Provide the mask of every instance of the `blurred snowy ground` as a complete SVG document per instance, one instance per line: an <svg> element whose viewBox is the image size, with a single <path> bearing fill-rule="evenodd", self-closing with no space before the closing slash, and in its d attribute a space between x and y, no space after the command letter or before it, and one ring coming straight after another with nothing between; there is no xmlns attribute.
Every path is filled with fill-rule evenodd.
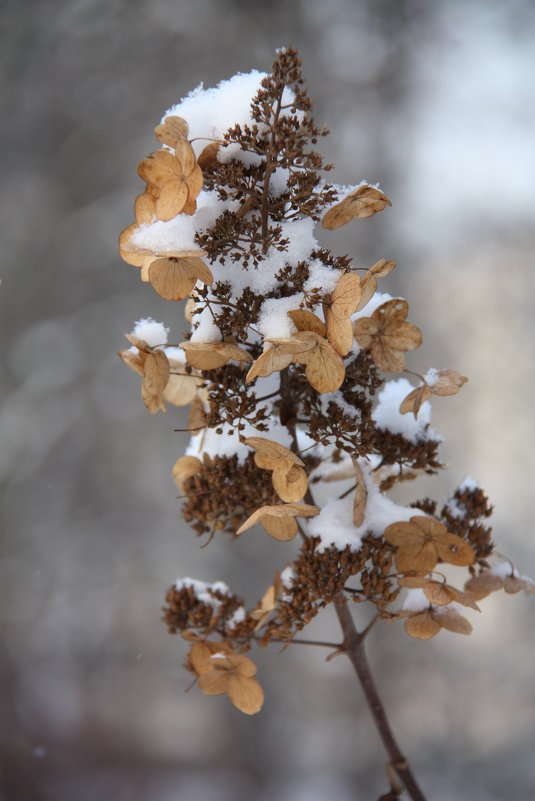
<svg viewBox="0 0 535 801"><path fill-rule="evenodd" d="M262 652L258 661L267 699L264 712L251 720L241 716L223 699L206 699L196 690L183 694L189 679L180 666L186 650L157 620L165 589L179 574L224 580L254 603L280 563L280 545L253 536L232 547L222 538L203 551L182 522L169 472L186 441L170 431L186 421L180 410L150 419L139 400L139 381L115 357L135 319L149 314L182 331L182 314L146 289L117 255L116 235L133 217L137 162L155 146L152 131L164 110L202 80L209 86L239 70L269 69L275 47L289 42L300 49L316 119L333 131L323 147L339 181L378 180L393 201L393 209L322 240L366 265L383 256L399 261L387 288L406 296L426 341L409 366L453 367L471 377L459 397L436 401L433 421L446 437L444 457L452 469L435 482L421 481L418 495L446 495L467 472L479 479L496 505L496 541L524 572L535 575L532 504L535 442L534 410L535 8L532 2L385 0L294 1L194 0L7 0L2 7L2 224L0 468L3 508L0 578L2 632L0 798L4 801L266 801L369 800L384 791L383 754L349 665L340 659L326 665L321 651ZM431 801L534 801L534 599L497 597L486 602L471 639L445 634L428 644L409 641L400 627L379 627L371 639L371 658L396 731ZM334 622L328 612L314 630L332 638Z"/></svg>

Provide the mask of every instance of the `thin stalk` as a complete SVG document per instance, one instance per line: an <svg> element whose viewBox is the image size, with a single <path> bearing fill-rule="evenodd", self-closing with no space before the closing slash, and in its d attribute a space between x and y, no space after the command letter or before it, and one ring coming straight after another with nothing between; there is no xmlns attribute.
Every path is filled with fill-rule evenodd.
<svg viewBox="0 0 535 801"><path fill-rule="evenodd" d="M426 801L425 797L419 787L411 771L406 758L402 753L395 739L373 679L364 649L364 639L369 630L359 633L356 628L346 602L340 601L334 605L344 636L344 644L345 650L354 668L362 687L377 729L389 758L392 767L413 801Z"/></svg>

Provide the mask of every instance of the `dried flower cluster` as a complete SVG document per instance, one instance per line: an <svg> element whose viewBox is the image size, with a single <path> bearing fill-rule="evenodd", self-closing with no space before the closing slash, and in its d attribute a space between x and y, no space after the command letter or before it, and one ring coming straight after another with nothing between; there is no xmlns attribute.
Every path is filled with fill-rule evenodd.
<svg viewBox="0 0 535 801"><path fill-rule="evenodd" d="M243 655L253 643L288 642L328 603L369 602L383 620L403 620L409 636L428 640L442 629L468 635L472 625L459 609L478 609L477 601L496 589L533 591L533 584L495 555L487 520L492 511L483 492L472 480L466 479L441 509L427 498L408 507L396 505L387 494L394 485L440 469L438 435L430 426L430 397L456 394L467 379L455 370L429 368L416 387L404 377L406 354L422 345L422 333L409 317L409 302L379 291L378 285L397 265L385 257L366 269L319 247L313 232L318 220L329 231L383 211L391 202L379 188L365 184L343 187L325 181L329 169L313 146L328 132L314 125L295 50L280 50L271 74L238 75L213 90L198 89L169 111L155 131L161 147L142 161L138 173L147 185L135 201L135 221L119 237L121 255L161 297L175 302L187 298L186 317L192 328L180 344L168 344L168 329L152 320L141 320L127 337L131 347L119 353L125 364L142 376L142 400L150 413L191 403L189 426L193 436L186 455L179 458L172 474L184 500L184 515L199 535L262 536L249 531L258 523L281 546L281 570L251 609L223 584L181 579L168 590L163 617L171 633L180 632L190 644L187 666L206 695L225 694L243 713L258 713L264 699L252 660ZM321 505L314 499L315 490L350 481ZM454 585L442 574L444 564L458 568ZM284 544L299 537L299 548Z"/></svg>

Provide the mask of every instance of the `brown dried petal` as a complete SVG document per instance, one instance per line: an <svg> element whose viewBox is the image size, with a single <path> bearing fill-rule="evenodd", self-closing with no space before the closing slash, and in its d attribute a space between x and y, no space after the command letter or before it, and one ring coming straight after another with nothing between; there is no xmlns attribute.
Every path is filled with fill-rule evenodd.
<svg viewBox="0 0 535 801"><path fill-rule="evenodd" d="M196 164L195 154L189 141L185 138L179 138L176 143L175 150L175 154L181 165L183 174L186 178L189 178Z"/></svg>
<svg viewBox="0 0 535 801"><path fill-rule="evenodd" d="M472 626L468 620L451 608L447 608L434 613L433 616L436 621L443 628L452 632L468 635L473 631Z"/></svg>
<svg viewBox="0 0 535 801"><path fill-rule="evenodd" d="M359 311L365 307L371 299L377 290L377 280L370 270L364 276L361 281L361 298L356 310Z"/></svg>
<svg viewBox="0 0 535 801"><path fill-rule="evenodd" d="M138 195L135 202L134 209L137 224L148 224L152 223L156 215L156 202L154 196L146 192L145 193Z"/></svg>
<svg viewBox="0 0 535 801"><path fill-rule="evenodd" d="M390 200L378 189L366 185L360 187L348 196L342 201L330 209L325 215L322 221L322 226L329 230L337 229L353 219L363 219L371 216L378 212L383 210L387 205L391 206Z"/></svg>
<svg viewBox="0 0 535 801"><path fill-rule="evenodd" d="M135 352L129 349L125 349L117 352L122 361L131 369L138 374L142 376L143 374L143 368L144 360L139 353L135 353Z"/></svg>
<svg viewBox="0 0 535 801"><path fill-rule="evenodd" d="M136 222L131 224L120 233L119 238L119 252L122 259L128 264L132 266L141 267L146 256L146 252L142 250L142 251L130 244L131 238L134 232L139 229L139 225Z"/></svg>
<svg viewBox="0 0 535 801"><path fill-rule="evenodd" d="M282 460L290 460L292 464L298 465L304 467L303 461L289 449L279 443L264 437L249 437L244 440L244 444L255 449L255 461L261 469L273 470L276 465ZM256 457L259 457L258 461Z"/></svg>
<svg viewBox="0 0 535 801"><path fill-rule="evenodd" d="M440 625L433 618L429 610L427 610L410 616L405 622L405 628L407 632L411 637L423 640L428 640L435 636L440 630Z"/></svg>
<svg viewBox="0 0 535 801"><path fill-rule="evenodd" d="M230 676L228 685L227 694L230 700L236 708L245 714L253 715L259 712L262 707L264 699L264 694L261 686L256 679L246 677L243 674Z"/></svg>
<svg viewBox="0 0 535 801"><path fill-rule="evenodd" d="M269 516L261 517L261 523L264 529L270 536L278 541L285 542L294 539L298 531L298 525L295 518L281 518Z"/></svg>
<svg viewBox="0 0 535 801"><path fill-rule="evenodd" d="M202 467L202 463L197 457L191 456L183 456L178 459L173 468L173 479L176 485L182 493L184 490L184 485L187 480L198 473Z"/></svg>
<svg viewBox="0 0 535 801"><path fill-rule="evenodd" d="M285 352L276 344L264 351L251 367L246 377L246 381L250 382L260 376L266 377L277 371L283 370L291 364L293 357L292 353Z"/></svg>
<svg viewBox="0 0 535 801"><path fill-rule="evenodd" d="M326 333L326 329L325 325L317 315L307 310L294 310L287 312L299 332L310 331L314 332L323 337Z"/></svg>
<svg viewBox="0 0 535 801"><path fill-rule="evenodd" d="M431 389L424 383L409 393L402 402L399 410L401 414L413 413L415 420L423 402L427 400L432 394Z"/></svg>
<svg viewBox="0 0 535 801"><path fill-rule="evenodd" d="M168 221L172 219L183 210L188 198L188 186L184 178L181 176L174 180L167 181L160 191L156 203L156 213L159 220Z"/></svg>
<svg viewBox="0 0 535 801"><path fill-rule="evenodd" d="M433 542L425 540L420 540L416 542L413 541L397 548L395 555L395 560L398 571L404 573L413 571L427 573L433 570L437 562L437 557L435 548Z"/></svg>
<svg viewBox="0 0 535 801"><path fill-rule="evenodd" d="M155 128L154 132L158 140L171 147L174 147L179 138L186 138L188 134L188 123L181 116L167 116L164 121Z"/></svg>
<svg viewBox="0 0 535 801"><path fill-rule="evenodd" d="M345 273L339 280L332 294L324 300L324 309L328 340L340 355L345 356L352 347L353 335L350 317L358 308L362 293L359 276L354 273Z"/></svg>
<svg viewBox="0 0 535 801"><path fill-rule="evenodd" d="M437 554L444 562L459 566L467 566L475 563L475 554L471 546L459 536L448 532L442 536L440 540L434 540L434 544Z"/></svg>
<svg viewBox="0 0 535 801"><path fill-rule="evenodd" d="M153 288L159 296L167 300L179 301L187 297L195 285L197 278L190 270L185 269L181 262L175 259L163 258L158 258L151 262L149 267L148 274L150 282Z"/></svg>
<svg viewBox="0 0 535 801"><path fill-rule="evenodd" d="M448 396L458 393L460 389L468 380L468 378L453 370L440 370L436 382L430 387L430 391L437 396Z"/></svg>
<svg viewBox="0 0 535 801"><path fill-rule="evenodd" d="M212 142L203 148L197 160L199 167L203 170L214 166L218 163L217 155L219 148L219 142Z"/></svg>
<svg viewBox="0 0 535 801"><path fill-rule="evenodd" d="M382 278L388 276L393 270L396 266L396 262L393 260L389 260L381 259L374 264L370 269L369 272L374 274L378 278Z"/></svg>
<svg viewBox="0 0 535 801"><path fill-rule="evenodd" d="M422 344L422 335L421 331L416 325L405 322L401 322L396 327L383 333L381 338L386 345L397 350L405 351L409 351L418 347Z"/></svg>
<svg viewBox="0 0 535 801"><path fill-rule="evenodd" d="M163 149L150 154L141 162L138 168L138 173L142 179L158 188L160 191L168 181L183 180L183 170L180 161L170 152Z"/></svg>
<svg viewBox="0 0 535 801"><path fill-rule="evenodd" d="M302 467L296 466L290 458L281 462L274 468L272 478L274 490L284 502L299 502L304 496L308 488L308 481L306 473Z"/></svg>
<svg viewBox="0 0 535 801"><path fill-rule="evenodd" d="M400 372L405 370L405 358L402 352L387 345L382 338L373 342L369 350L376 365L383 370L389 372Z"/></svg>
<svg viewBox="0 0 535 801"><path fill-rule="evenodd" d="M326 340L320 339L317 345L312 350L305 354L306 374L307 379L314 389L321 394L336 391L342 385L345 375L345 368L343 360L331 345Z"/></svg>
<svg viewBox="0 0 535 801"><path fill-rule="evenodd" d="M263 517L282 518L309 517L317 516L320 510L315 506L307 504L295 503L288 503L280 505L265 505L256 510L240 527L236 533L236 537L256 524L256 523L261 522Z"/></svg>
<svg viewBox="0 0 535 801"><path fill-rule="evenodd" d="M222 366L232 359L241 362L251 362L252 358L250 354L231 343L220 342L206 343L193 343L188 341L180 343L180 347L185 351L188 363L199 370L207 370L216 369Z"/></svg>
<svg viewBox="0 0 535 801"><path fill-rule="evenodd" d="M202 171L198 165L196 164L187 178L188 194L188 200L193 201L199 194L203 185L203 176Z"/></svg>
<svg viewBox="0 0 535 801"><path fill-rule="evenodd" d="M178 375L171 373L168 382L164 391L164 400L169 403L178 407L186 406L192 402L197 390L197 381L194 376L184 375Z"/></svg>
<svg viewBox="0 0 535 801"><path fill-rule="evenodd" d="M142 398L146 407L151 414L157 413L160 409L165 412L165 404L163 398L163 392L169 379L170 371L169 362L165 354L161 351L155 351L147 355L144 365L144 371L142 385Z"/></svg>

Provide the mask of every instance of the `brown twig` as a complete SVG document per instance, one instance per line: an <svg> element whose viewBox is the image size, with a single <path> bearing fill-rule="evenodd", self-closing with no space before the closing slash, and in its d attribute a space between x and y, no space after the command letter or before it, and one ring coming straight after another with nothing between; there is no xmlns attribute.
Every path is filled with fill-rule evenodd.
<svg viewBox="0 0 535 801"><path fill-rule="evenodd" d="M335 604L335 608L344 636L344 648L354 668L362 687L376 726L392 766L413 801L427 801L411 772L410 768L395 739L373 679L364 649L364 639L369 631L370 627L359 633L356 628L353 618L345 601L340 598Z"/></svg>

